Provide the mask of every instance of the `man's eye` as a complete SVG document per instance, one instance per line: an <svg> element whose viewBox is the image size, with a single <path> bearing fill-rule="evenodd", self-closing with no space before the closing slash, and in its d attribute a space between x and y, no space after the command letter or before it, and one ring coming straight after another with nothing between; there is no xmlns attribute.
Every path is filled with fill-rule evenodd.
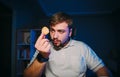
<svg viewBox="0 0 120 77"><path fill-rule="evenodd" d="M50 32L56 32L54 30L50 29Z"/></svg>
<svg viewBox="0 0 120 77"><path fill-rule="evenodd" d="M58 32L62 34L63 32L64 34L65 30L58 30Z"/></svg>

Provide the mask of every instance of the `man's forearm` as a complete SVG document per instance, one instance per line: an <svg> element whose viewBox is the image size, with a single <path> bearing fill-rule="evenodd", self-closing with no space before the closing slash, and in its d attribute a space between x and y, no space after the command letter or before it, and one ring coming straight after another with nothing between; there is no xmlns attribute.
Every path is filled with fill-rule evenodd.
<svg viewBox="0 0 120 77"><path fill-rule="evenodd" d="M24 70L24 77L40 77L41 76L45 66L46 62L39 62L36 58L35 61L28 67Z"/></svg>
<svg viewBox="0 0 120 77"><path fill-rule="evenodd" d="M98 77L112 77L112 75L110 71L105 67L100 68L97 72L96 72Z"/></svg>

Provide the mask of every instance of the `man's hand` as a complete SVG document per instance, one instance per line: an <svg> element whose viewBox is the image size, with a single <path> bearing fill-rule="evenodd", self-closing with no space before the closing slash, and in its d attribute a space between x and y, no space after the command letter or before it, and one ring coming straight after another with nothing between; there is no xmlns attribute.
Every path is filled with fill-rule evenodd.
<svg viewBox="0 0 120 77"><path fill-rule="evenodd" d="M48 39L45 38L45 34L41 33L41 34L38 38L35 44L35 47L43 57L48 58L50 53L50 48L51 46Z"/></svg>

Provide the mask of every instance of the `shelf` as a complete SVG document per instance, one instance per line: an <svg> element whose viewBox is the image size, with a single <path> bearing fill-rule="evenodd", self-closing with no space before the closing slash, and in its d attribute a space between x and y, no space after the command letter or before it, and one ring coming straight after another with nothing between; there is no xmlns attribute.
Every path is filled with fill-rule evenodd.
<svg viewBox="0 0 120 77"><path fill-rule="evenodd" d="M37 39L40 34L40 29L19 29L18 31L17 29L16 36L16 77L23 77L23 72L27 65L30 61L35 51L35 49L34 45Z"/></svg>

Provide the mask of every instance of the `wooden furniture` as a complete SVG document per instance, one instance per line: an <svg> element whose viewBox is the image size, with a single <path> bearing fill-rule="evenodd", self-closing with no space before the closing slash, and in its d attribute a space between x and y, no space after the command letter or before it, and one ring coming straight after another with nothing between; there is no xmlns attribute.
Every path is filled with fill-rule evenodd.
<svg viewBox="0 0 120 77"><path fill-rule="evenodd" d="M18 31L17 29L16 38L16 67L15 65L16 69L16 77L23 77L23 72L27 65L30 61L35 51L35 49L34 45L36 41L38 36L39 36L41 32L40 29L19 29Z"/></svg>

